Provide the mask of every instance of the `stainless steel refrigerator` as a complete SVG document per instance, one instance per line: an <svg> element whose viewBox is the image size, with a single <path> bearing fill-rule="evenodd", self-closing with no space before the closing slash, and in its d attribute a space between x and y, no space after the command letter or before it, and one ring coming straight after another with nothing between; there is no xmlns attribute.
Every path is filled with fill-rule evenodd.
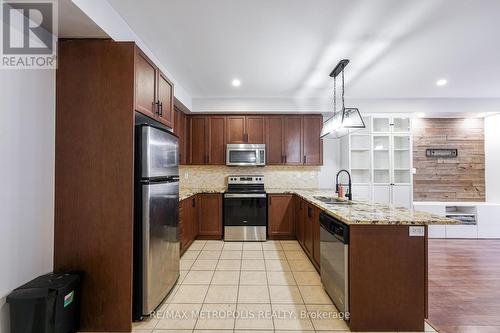
<svg viewBox="0 0 500 333"><path fill-rule="evenodd" d="M151 125L143 124L136 126L135 165L135 198L134 245L134 273L133 308L134 320L139 320L144 316L150 315L170 292L179 276L179 234L178 230L179 212L178 138L166 130Z"/></svg>

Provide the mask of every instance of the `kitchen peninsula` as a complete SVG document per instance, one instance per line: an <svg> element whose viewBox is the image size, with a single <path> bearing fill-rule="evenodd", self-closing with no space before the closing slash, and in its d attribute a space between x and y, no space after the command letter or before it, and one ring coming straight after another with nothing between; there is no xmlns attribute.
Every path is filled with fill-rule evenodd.
<svg viewBox="0 0 500 333"><path fill-rule="evenodd" d="M326 255L323 245L325 241L320 223L320 214L324 214L339 221L348 227L349 233L346 255L346 278L348 282L349 326L352 331L424 331L424 319L427 318L427 226L437 224L457 224L461 222L418 211L370 202L353 201L352 203L330 204L321 201L322 198L334 198L335 194L333 190L291 189L267 188L268 200L268 239L297 239L316 269L321 271ZM207 229L200 226L210 225L218 230L222 230L222 221L213 221L223 214L197 210L204 200L213 200L222 196L223 188L183 188L180 193L181 205L181 228L190 230ZM195 231L189 235L193 239L198 237ZM184 251L189 245L191 240L186 240Z"/></svg>

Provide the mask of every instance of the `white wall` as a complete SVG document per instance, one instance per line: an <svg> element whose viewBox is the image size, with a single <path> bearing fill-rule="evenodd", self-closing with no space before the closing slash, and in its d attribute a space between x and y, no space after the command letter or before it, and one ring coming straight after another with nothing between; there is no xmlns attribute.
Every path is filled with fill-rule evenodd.
<svg viewBox="0 0 500 333"><path fill-rule="evenodd" d="M39 275L52 271L53 265L54 158L55 118L55 70L0 70L0 283L0 333L9 333L8 310L5 298L11 290Z"/></svg>
<svg viewBox="0 0 500 333"><path fill-rule="evenodd" d="M319 187L324 188L333 189L335 186L335 178L336 174L340 169L340 139L323 139L323 165L321 168L319 175Z"/></svg>
<svg viewBox="0 0 500 333"><path fill-rule="evenodd" d="M500 203L500 114L485 117L485 174L486 196L486 202Z"/></svg>

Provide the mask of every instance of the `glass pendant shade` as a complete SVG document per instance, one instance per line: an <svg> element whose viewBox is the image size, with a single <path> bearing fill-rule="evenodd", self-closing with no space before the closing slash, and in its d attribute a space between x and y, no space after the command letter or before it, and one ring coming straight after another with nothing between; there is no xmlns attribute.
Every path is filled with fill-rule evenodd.
<svg viewBox="0 0 500 333"><path fill-rule="evenodd" d="M358 109L356 108L343 108L342 110L336 113L330 118L324 122L323 127L321 133L321 138L339 138L348 134L364 128L366 127Z"/></svg>

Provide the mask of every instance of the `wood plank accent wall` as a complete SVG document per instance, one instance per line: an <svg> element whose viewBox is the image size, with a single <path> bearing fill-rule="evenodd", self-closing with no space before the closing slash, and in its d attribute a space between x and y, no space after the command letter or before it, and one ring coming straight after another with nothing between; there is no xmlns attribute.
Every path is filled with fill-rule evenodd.
<svg viewBox="0 0 500 333"><path fill-rule="evenodd" d="M485 201L485 167L484 144L484 123L483 119L470 118L466 119L458 118L430 118L426 119L416 119L413 123L413 162L417 172L414 176L414 201ZM458 148L458 158L426 158L426 148Z"/></svg>

